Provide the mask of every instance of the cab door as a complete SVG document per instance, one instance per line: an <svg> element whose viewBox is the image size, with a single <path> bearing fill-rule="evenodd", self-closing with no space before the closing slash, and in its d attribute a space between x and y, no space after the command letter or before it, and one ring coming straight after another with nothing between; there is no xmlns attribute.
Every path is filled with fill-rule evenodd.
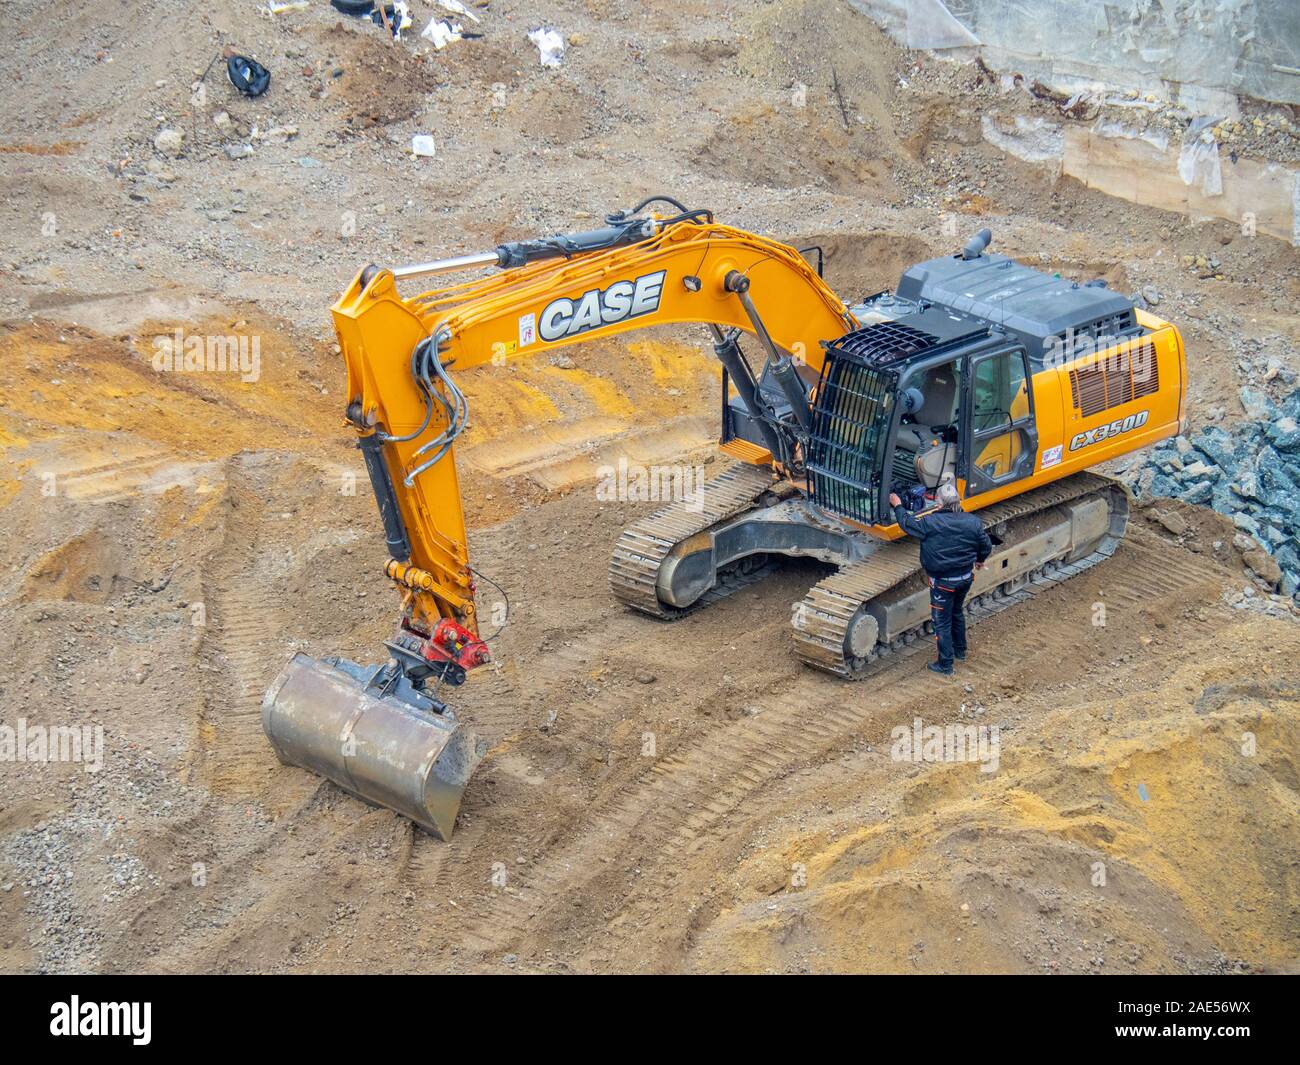
<svg viewBox="0 0 1300 1065"><path fill-rule="evenodd" d="M968 497L1000 487L1031 475L1036 461L1038 439L1027 355L1021 347L972 356L963 382L962 463Z"/></svg>

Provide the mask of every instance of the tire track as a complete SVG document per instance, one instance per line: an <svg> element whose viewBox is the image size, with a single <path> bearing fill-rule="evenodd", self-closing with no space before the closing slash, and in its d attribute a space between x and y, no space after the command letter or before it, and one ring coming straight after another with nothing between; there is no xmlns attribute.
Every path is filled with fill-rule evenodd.
<svg viewBox="0 0 1300 1065"><path fill-rule="evenodd" d="M207 613L204 643L210 651L203 692L204 718L201 727L209 786L214 794L267 795L269 776L278 763L261 729L261 697L283 663L274 651L286 629L279 623L280 599L256 568L261 554L259 535L265 492L258 489L238 458L228 462L228 501L222 544L203 576L203 594Z"/></svg>
<svg viewBox="0 0 1300 1065"><path fill-rule="evenodd" d="M802 671L783 684L758 715L724 723L690 739L684 747L663 757L593 811L582 831L566 840L522 876L517 890L489 895L462 936L464 944L487 956L519 947L525 936L541 932L552 913L608 867L600 858L634 852L643 856L638 880L619 906L620 925L636 929L635 913L651 919L659 912L685 858L719 847L728 833L728 818L740 805L794 769L821 764L838 745L866 728L878 728L918 705L943 705L952 698L952 681L927 672L916 674L907 659L931 645L918 640L897 663L850 689L837 680ZM1127 603L1154 602L1200 585L1222 585L1222 573L1206 562L1168 557L1150 546L1126 543L1106 566L1093 571ZM1025 664L1024 645L1008 643L982 648L965 675L980 682L994 681ZM1088 672L1085 657L1060 663L1060 680ZM906 673L907 685L897 682Z"/></svg>

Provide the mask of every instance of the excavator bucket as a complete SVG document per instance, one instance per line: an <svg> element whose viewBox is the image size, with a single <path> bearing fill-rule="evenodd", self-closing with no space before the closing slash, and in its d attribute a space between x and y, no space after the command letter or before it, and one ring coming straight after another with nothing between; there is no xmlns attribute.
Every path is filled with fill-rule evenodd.
<svg viewBox="0 0 1300 1065"><path fill-rule="evenodd" d="M474 734L456 721L454 714L428 696L389 683L383 667L363 667L343 659L315 659L298 652L267 691L262 702L262 726L282 763L312 770L359 798L403 814L443 841L450 839L465 785L484 754Z"/></svg>

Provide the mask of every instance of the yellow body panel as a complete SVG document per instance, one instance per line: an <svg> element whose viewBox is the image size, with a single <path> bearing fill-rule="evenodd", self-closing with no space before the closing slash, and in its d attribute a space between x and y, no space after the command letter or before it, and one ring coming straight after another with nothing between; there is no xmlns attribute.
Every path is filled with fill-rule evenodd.
<svg viewBox="0 0 1300 1065"><path fill-rule="evenodd" d="M1036 373L1032 379L1035 414L1039 440L1037 461L1031 476L971 498L963 505L970 511L1095 466L1179 433L1182 421L1186 382L1186 361L1180 335L1171 324L1139 311L1139 323L1153 332L1141 340L1153 345L1159 389L1151 394L1112 406L1086 417L1073 400L1069 374L1117 358L1131 342ZM1071 446L1081 435L1147 412L1144 425L1110 435L1099 441ZM1060 461L1044 463L1054 447L1060 447Z"/></svg>

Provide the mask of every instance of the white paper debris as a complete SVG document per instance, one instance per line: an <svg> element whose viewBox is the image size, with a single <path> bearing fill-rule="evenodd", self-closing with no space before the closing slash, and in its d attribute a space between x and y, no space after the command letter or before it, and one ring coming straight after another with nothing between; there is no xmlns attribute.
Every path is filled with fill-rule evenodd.
<svg viewBox="0 0 1300 1065"><path fill-rule="evenodd" d="M412 137L411 149L414 156L419 157L433 157L436 153L435 143L432 135L422 134L418 134Z"/></svg>
<svg viewBox="0 0 1300 1065"><path fill-rule="evenodd" d="M463 26L458 23L453 23L448 20L434 17L421 33L421 37L431 42L436 50L440 50L450 43L462 39Z"/></svg>
<svg viewBox="0 0 1300 1065"><path fill-rule="evenodd" d="M557 31L549 28L539 28L528 33L529 40L539 48L541 65L548 67L559 67L565 52L565 44L563 36Z"/></svg>
<svg viewBox="0 0 1300 1065"><path fill-rule="evenodd" d="M453 13L469 18L476 23L480 21L479 17L470 10L459 0L437 0L438 4L444 9Z"/></svg>

